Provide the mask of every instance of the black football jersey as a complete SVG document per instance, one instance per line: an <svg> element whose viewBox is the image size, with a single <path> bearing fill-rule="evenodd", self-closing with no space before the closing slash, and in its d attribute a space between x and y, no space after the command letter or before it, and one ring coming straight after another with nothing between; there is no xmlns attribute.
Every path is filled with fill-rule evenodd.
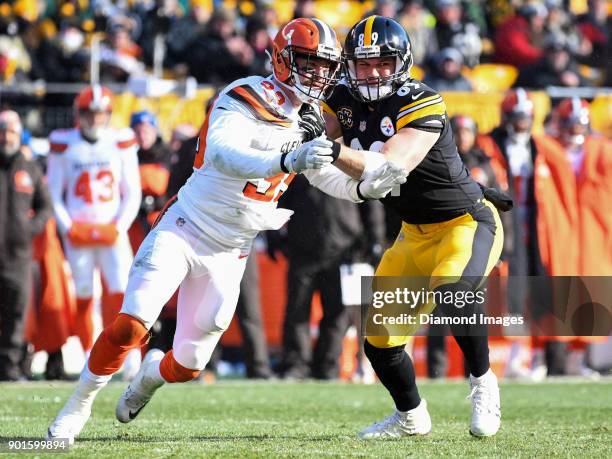
<svg viewBox="0 0 612 459"><path fill-rule="evenodd" d="M342 128L344 144L353 148L380 152L384 143L399 130L405 127L440 132L440 137L419 165L409 175L406 183L401 186L399 196L392 196L393 192L380 201L396 210L404 222L415 224L435 223L449 220L463 214L472 207L483 196L479 185L473 180L458 153L446 112L445 103L439 94L418 80L410 79L393 95L374 104L363 103L353 97L348 86L344 83L339 84L323 106L324 110L336 116Z"/></svg>

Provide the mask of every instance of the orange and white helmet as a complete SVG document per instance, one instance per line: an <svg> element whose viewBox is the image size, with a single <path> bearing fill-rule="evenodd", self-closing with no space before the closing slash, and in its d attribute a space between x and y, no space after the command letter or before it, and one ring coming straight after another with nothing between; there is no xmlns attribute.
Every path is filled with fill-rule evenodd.
<svg viewBox="0 0 612 459"><path fill-rule="evenodd" d="M578 146L583 144L585 140L585 135L590 131L590 107L587 101L576 97L572 97L561 101L553 111L553 120L556 126L558 137L564 144Z"/></svg>
<svg viewBox="0 0 612 459"><path fill-rule="evenodd" d="M106 87L99 85L93 85L87 87L80 91L76 98L74 103L75 107L78 111L91 111L96 112L103 111L112 112L112 103L113 93Z"/></svg>
<svg viewBox="0 0 612 459"><path fill-rule="evenodd" d="M505 128L510 138L517 142L524 143L528 142L531 135L531 128L533 123L534 111L534 105L530 95L524 88L517 88L507 92L501 104L501 123Z"/></svg>
<svg viewBox="0 0 612 459"><path fill-rule="evenodd" d="M91 85L80 91L74 102L75 114L77 121L77 126L86 137L92 140L97 140L103 129L107 126L110 116L107 116L105 122L99 122L92 120L89 114L102 112L109 115L112 111L112 105L113 93L107 88L100 85Z"/></svg>
<svg viewBox="0 0 612 459"><path fill-rule="evenodd" d="M516 116L524 116L533 117L534 109L534 105L530 95L524 88L518 88L508 91L501 104L502 118L506 118Z"/></svg>
<svg viewBox="0 0 612 459"><path fill-rule="evenodd" d="M341 46L333 29L319 19L296 18L279 30L272 44L273 48L271 57L274 75L277 80L291 90L302 102L308 102L314 99L322 100L328 96L339 79L339 72L341 65ZM299 57L306 58L306 64L299 66L295 60ZM327 65L323 72L315 70L321 66L321 60Z"/></svg>

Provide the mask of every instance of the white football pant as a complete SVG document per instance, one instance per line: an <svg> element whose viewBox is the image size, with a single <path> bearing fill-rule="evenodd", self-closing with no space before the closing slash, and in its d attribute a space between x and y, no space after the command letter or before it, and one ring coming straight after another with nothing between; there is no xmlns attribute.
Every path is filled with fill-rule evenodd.
<svg viewBox="0 0 612 459"><path fill-rule="evenodd" d="M127 233L120 233L116 242L113 246L86 247L76 247L71 244L68 238L64 238L65 254L71 269L76 291L76 297L81 298L92 298L94 289L94 271L96 267L100 270L110 293L121 293L125 291L127 285L128 275L133 258L133 254Z"/></svg>
<svg viewBox="0 0 612 459"><path fill-rule="evenodd" d="M135 257L131 270L121 312L139 318L149 330L158 317L164 305L179 286L176 330L173 345L173 355L177 362L187 368L197 370L204 369L221 335L229 326L237 304L240 283L246 264L246 254L238 248L222 246L209 238L204 232L196 227L174 203L166 212L160 221L144 240Z"/></svg>

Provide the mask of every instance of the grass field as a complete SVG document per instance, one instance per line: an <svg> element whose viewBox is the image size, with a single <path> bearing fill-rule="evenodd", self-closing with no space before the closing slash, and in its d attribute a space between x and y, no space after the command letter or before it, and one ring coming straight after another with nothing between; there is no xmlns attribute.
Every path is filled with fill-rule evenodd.
<svg viewBox="0 0 612 459"><path fill-rule="evenodd" d="M612 381L588 383L567 381L538 384L502 384L503 419L501 431L495 438L475 439L468 434L470 404L465 398L469 390L464 382L420 383L420 393L427 399L433 423L433 431L429 436L391 441L362 442L355 438L356 431L391 412L390 400L381 385L368 386L333 383L279 383L229 381L208 386L195 383L163 387L136 421L126 426L114 419L114 406L124 384L114 382L98 396L92 417L75 445L65 457L112 457L116 459L178 457L321 457L327 456L390 457L422 456L553 457L612 457ZM73 383L40 383L0 384L0 440L5 446L9 438L40 437L70 392ZM14 457L33 457L25 453Z"/></svg>

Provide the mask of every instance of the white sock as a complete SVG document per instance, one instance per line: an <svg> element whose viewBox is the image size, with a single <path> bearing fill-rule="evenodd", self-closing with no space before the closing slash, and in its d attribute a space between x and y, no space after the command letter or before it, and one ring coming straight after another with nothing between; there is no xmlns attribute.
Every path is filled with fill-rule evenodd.
<svg viewBox="0 0 612 459"><path fill-rule="evenodd" d="M145 370L145 378L143 378L143 384L148 386L157 388L167 382L162 376L160 372L160 365L161 361L154 361L149 363Z"/></svg>
<svg viewBox="0 0 612 459"><path fill-rule="evenodd" d="M470 378L473 383L476 384L480 384L488 380L496 379L495 375L490 368L489 368L486 373L479 377L474 377L474 376L470 374Z"/></svg>
<svg viewBox="0 0 612 459"><path fill-rule="evenodd" d="M78 384L75 390L75 394L82 402L93 402L93 400L99 391L109 382L113 375L96 375L89 370L88 361L81 373Z"/></svg>

